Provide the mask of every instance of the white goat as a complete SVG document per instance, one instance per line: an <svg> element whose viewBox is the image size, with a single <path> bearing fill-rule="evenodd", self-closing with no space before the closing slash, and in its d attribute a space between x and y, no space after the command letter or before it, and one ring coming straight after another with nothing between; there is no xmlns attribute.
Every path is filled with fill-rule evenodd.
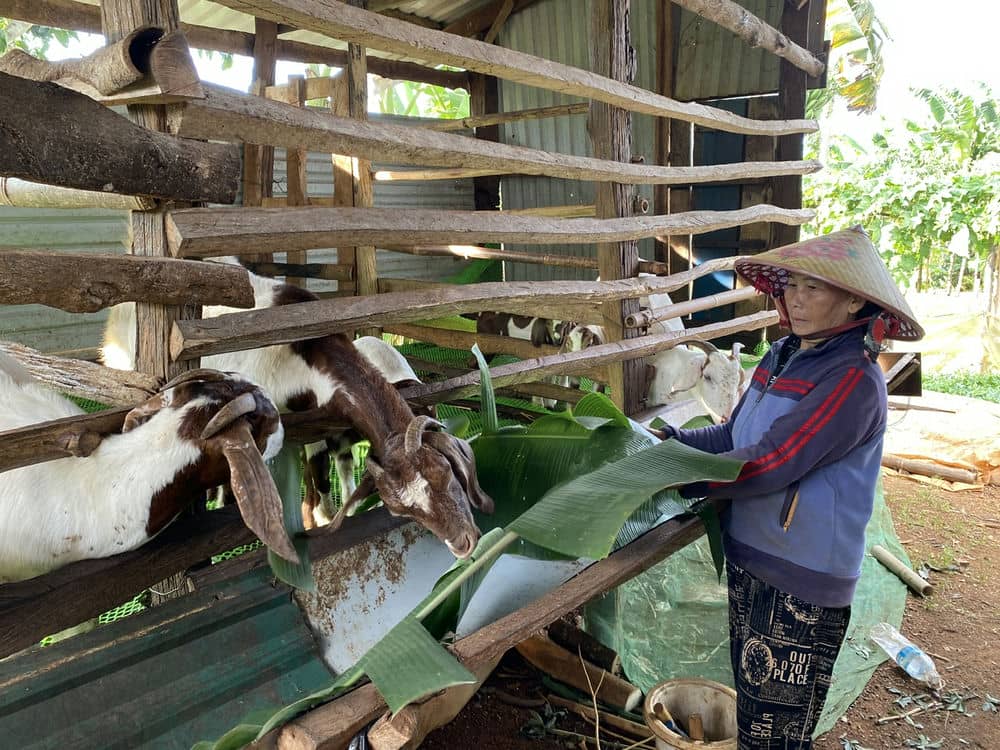
<svg viewBox="0 0 1000 750"><path fill-rule="evenodd" d="M276 407L258 387L236 375L196 369L170 381L159 393L127 413L122 433L106 436L90 455L56 460L6 471L0 481L0 583L28 579L81 559L104 557L135 549L159 532L200 493L222 482L230 481L248 526L277 553L292 560L298 559L282 524L281 501L263 461L274 456L282 445L283 431ZM0 354L0 431L81 414L78 406L37 382L13 359Z"/></svg>
<svg viewBox="0 0 1000 750"><path fill-rule="evenodd" d="M427 416L416 416L395 389L343 334L333 334L314 339L205 357L202 364L244 374L268 392L281 410L298 411L319 408L350 423L371 445L365 478L334 519L336 527L347 512L377 488L383 503L391 513L413 518L438 536L458 558L470 556L480 535L471 513L472 506L489 513L494 505L476 481L474 457L466 442L437 430L441 425ZM123 360L134 362L134 304L112 315L105 332L104 361L109 364ZM247 272L254 290L256 309L318 299L306 289ZM238 311L221 307L204 307L205 318Z"/></svg>
<svg viewBox="0 0 1000 750"><path fill-rule="evenodd" d="M739 354L740 344L734 344L732 354L725 354L708 342L691 341L687 344L695 349L677 346L646 358L648 387L647 406L670 404L689 399L697 399L715 421L727 420L738 401L743 375Z"/></svg>

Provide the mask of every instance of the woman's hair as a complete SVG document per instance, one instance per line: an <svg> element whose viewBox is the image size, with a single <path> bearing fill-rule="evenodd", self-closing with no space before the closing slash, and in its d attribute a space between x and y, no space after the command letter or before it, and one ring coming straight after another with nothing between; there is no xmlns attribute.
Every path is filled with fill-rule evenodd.
<svg viewBox="0 0 1000 750"><path fill-rule="evenodd" d="M875 303L870 301L866 301L862 308L855 314L855 319L860 319L874 317L883 311L881 307Z"/></svg>

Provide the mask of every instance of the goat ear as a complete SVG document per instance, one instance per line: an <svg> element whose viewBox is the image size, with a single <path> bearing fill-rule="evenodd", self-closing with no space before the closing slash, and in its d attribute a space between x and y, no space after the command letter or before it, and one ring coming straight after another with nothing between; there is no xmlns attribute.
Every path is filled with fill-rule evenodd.
<svg viewBox="0 0 1000 750"><path fill-rule="evenodd" d="M284 526L282 501L272 478L255 443L249 425L244 420L236 423L216 439L222 440L222 450L230 469L230 484L247 527L278 555L293 563L299 563L299 558Z"/></svg>
<svg viewBox="0 0 1000 750"><path fill-rule="evenodd" d="M125 417L122 429L123 433L128 432L146 422L150 419L166 405L170 402L169 396L162 393L156 395L129 411Z"/></svg>
<svg viewBox="0 0 1000 750"><path fill-rule="evenodd" d="M433 446L447 459L452 468L453 472L465 491L471 505L475 508L487 514L492 514L494 510L494 503L491 497L482 490L475 472L475 460L473 452L466 442L447 433L441 432L428 433L427 440Z"/></svg>

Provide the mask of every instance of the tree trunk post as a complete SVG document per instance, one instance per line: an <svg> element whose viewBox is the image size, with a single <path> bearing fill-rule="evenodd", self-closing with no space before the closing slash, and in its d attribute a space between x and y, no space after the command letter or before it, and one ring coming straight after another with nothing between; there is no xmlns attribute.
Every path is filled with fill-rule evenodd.
<svg viewBox="0 0 1000 750"><path fill-rule="evenodd" d="M635 55L630 43L629 22L630 0L595 0L591 18L591 67L597 73L625 83L632 83L635 70ZM627 163L631 161L631 115L628 111L593 101L588 123L595 157ZM638 411L644 403L644 367L639 359L609 366L609 383L614 402L628 414ZM634 240L616 243L599 244L597 248L599 271L602 281L634 277L638 272L638 245ZM633 187L618 183L600 183L596 189L597 217L614 218L631 216ZM639 311L638 298L618 301L602 305L604 326L610 342L638 336L639 331L624 327L625 318Z"/></svg>

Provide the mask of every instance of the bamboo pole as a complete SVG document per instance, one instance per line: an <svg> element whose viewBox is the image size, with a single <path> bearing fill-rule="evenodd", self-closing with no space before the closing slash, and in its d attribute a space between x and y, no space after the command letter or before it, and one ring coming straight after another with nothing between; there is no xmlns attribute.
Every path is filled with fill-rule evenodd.
<svg viewBox="0 0 1000 750"><path fill-rule="evenodd" d="M872 556L893 573L918 595L924 597L933 592L933 586L882 546L875 544L869 549Z"/></svg>
<svg viewBox="0 0 1000 750"><path fill-rule="evenodd" d="M586 114L589 110L589 103L584 102L572 104L529 109L463 118L443 120L431 123L422 123L418 126L429 130L444 131L471 130L479 127L496 125L506 123L548 118L553 117Z"/></svg>
<svg viewBox="0 0 1000 750"><path fill-rule="evenodd" d="M980 484L979 472L940 464L927 460L912 459L887 453L882 456L881 465L900 472L939 478L947 481L968 484Z"/></svg>
<svg viewBox="0 0 1000 750"><path fill-rule="evenodd" d="M381 249L421 256L450 257L465 259L487 259L530 264L538 264L559 267L591 269L597 270L596 259L587 257L547 254L532 254L484 247L473 245L406 245L380 244Z"/></svg>
<svg viewBox="0 0 1000 750"><path fill-rule="evenodd" d="M661 322L740 301L756 296L760 293L753 287L745 287L673 304L664 309L658 314L654 314L651 310L645 309L634 315L627 316L624 324L629 327L647 327L654 322Z"/></svg>
<svg viewBox="0 0 1000 750"><path fill-rule="evenodd" d="M62 187L8 177L0 177L0 206L32 208L89 208L119 210L149 210L157 204L152 198Z"/></svg>
<svg viewBox="0 0 1000 750"><path fill-rule="evenodd" d="M743 39L752 47L759 47L785 59L793 65L814 78L820 76L826 66L811 53L794 42L777 30L732 0L672 0L673 2L702 17L712 21Z"/></svg>

